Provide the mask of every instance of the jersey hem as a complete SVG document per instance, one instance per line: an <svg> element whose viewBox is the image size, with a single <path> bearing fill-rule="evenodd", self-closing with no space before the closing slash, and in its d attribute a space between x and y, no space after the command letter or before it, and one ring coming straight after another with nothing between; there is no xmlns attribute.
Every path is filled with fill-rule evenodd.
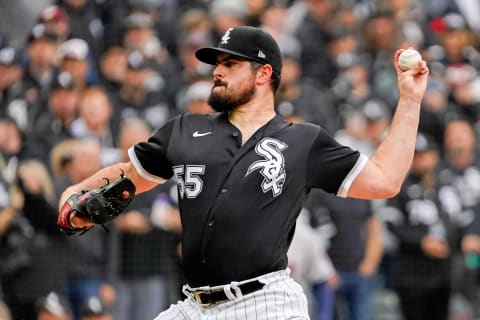
<svg viewBox="0 0 480 320"><path fill-rule="evenodd" d="M368 162L368 158L365 154L360 154L360 155L356 162L341 184L339 189L336 195L339 197L346 198L351 185L360 172L361 172L367 163Z"/></svg>

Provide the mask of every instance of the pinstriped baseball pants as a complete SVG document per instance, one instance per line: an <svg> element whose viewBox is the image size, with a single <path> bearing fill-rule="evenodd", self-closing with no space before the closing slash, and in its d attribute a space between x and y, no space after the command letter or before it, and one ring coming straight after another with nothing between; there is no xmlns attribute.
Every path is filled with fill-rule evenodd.
<svg viewBox="0 0 480 320"><path fill-rule="evenodd" d="M300 285L293 280L289 275L290 271L288 269L271 273L254 278L266 284L262 289L227 302L221 303L214 306L205 308L198 305L191 295L184 300L179 302L157 316L154 320L266 320L309 320L307 302L307 300Z"/></svg>

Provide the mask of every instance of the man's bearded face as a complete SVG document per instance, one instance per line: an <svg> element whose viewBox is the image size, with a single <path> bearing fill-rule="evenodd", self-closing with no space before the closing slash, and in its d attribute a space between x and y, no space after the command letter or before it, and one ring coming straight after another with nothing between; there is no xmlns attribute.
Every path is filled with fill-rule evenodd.
<svg viewBox="0 0 480 320"><path fill-rule="evenodd" d="M246 81L243 82L235 87L229 86L229 83L218 79L215 80L208 100L208 104L215 110L220 112L232 110L241 105L245 104L251 100L256 92L254 76L253 74L252 77Z"/></svg>

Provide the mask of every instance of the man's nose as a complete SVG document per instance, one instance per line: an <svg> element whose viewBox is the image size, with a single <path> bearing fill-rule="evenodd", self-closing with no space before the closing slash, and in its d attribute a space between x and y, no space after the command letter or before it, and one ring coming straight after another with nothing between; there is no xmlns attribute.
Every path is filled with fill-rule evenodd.
<svg viewBox="0 0 480 320"><path fill-rule="evenodd" d="M214 68L212 72L213 78L216 79L218 78L219 79L223 78L224 74L222 70L222 66L219 64L217 64Z"/></svg>

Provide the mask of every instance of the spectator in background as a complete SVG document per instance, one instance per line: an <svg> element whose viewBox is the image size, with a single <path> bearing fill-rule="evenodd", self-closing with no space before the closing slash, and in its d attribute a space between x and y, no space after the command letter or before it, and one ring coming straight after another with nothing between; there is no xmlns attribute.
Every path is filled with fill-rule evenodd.
<svg viewBox="0 0 480 320"><path fill-rule="evenodd" d="M65 9L58 5L49 5L41 11L38 23L43 24L48 31L53 33L57 35L60 44L67 40L70 34L70 21Z"/></svg>
<svg viewBox="0 0 480 320"><path fill-rule="evenodd" d="M321 126L331 134L338 130L340 125L338 120L334 103L334 97L330 92L311 79L303 79L300 58L300 47L298 43L295 39L291 39L288 44L284 44L283 57L283 65L280 86L276 95L276 110L285 117L290 117L295 116L301 118L301 121L312 122Z"/></svg>
<svg viewBox="0 0 480 320"><path fill-rule="evenodd" d="M375 273L382 257L383 247L381 236L382 232L381 222L374 215L370 201L354 199L342 199L319 191L311 194L307 207L312 212L327 212L336 230L335 234L330 240L330 246L327 251L337 274L337 281L338 287L330 287L330 296L337 301L337 314L342 318L347 314L347 319L355 320L372 318L371 308Z"/></svg>
<svg viewBox="0 0 480 320"><path fill-rule="evenodd" d="M26 144L16 123L11 118L0 118L0 177L8 183L13 183L16 177L18 165L20 161L33 157L39 154L35 150Z"/></svg>
<svg viewBox="0 0 480 320"><path fill-rule="evenodd" d="M128 56L125 49L121 45L113 44L105 49L102 54L100 58L99 65L100 79L100 84L111 98L115 96L116 92L120 89L120 87L124 80L127 72Z"/></svg>
<svg viewBox="0 0 480 320"><path fill-rule="evenodd" d="M184 11L179 18L178 25L179 30L181 35L180 40L186 38L190 34L194 33L209 34L211 31L211 22L209 18L208 14L204 8L193 7ZM204 38L212 37L209 35Z"/></svg>
<svg viewBox="0 0 480 320"><path fill-rule="evenodd" d="M22 80L23 74L23 51L10 47L5 47L0 50L0 118L8 117L14 120L21 131L24 135L28 134L37 112L40 106L30 104L25 95L24 84Z"/></svg>
<svg viewBox="0 0 480 320"><path fill-rule="evenodd" d="M285 24L286 22L288 10L288 6L286 2L282 0L278 0L270 1L265 1L264 6L260 12L258 17L259 21L259 26L264 30L270 33L274 37L281 47L289 44L289 41L292 35L287 33ZM250 6L252 1L247 1L247 4Z"/></svg>
<svg viewBox="0 0 480 320"><path fill-rule="evenodd" d="M29 103L33 105L38 105L42 107L47 104L48 97L52 81L53 81L55 72L56 54L59 43L58 35L46 29L45 25L41 24L37 24L33 28L28 38L28 42L26 46L27 60L23 77L25 94Z"/></svg>
<svg viewBox="0 0 480 320"><path fill-rule="evenodd" d="M73 137L78 138L90 138L99 142L102 147L102 165L104 166L118 161L120 157L120 153L116 148L116 143L113 138L117 135L119 125L115 120L113 116L113 109L110 103L109 98L102 87L97 86L86 89L80 96L78 106L78 118L72 123L71 130Z"/></svg>
<svg viewBox="0 0 480 320"><path fill-rule="evenodd" d="M107 304L112 304L115 299L115 291L111 284L113 278L112 271L113 251L108 249L112 246L111 234L100 228L96 228L80 237L67 237L68 259L66 294L71 304L75 318L79 318L81 308L90 297L97 297ZM61 190L63 186L84 179L92 172L101 168L101 146L97 141L69 139L61 142L52 149L51 159L56 190Z"/></svg>
<svg viewBox="0 0 480 320"><path fill-rule="evenodd" d="M442 149L445 130L446 125L450 117L455 117L449 106L449 90L445 82L441 76L437 75L432 75L429 80L423 101L423 105L421 111L421 119L419 127L422 132L432 137L437 145L439 146L441 153Z"/></svg>
<svg viewBox="0 0 480 320"><path fill-rule="evenodd" d="M283 5L283 1L259 0L245 0L248 18L248 23L246 24L253 26L258 26L262 23L260 21L260 17L264 12L266 10L271 6L274 5L279 2Z"/></svg>
<svg viewBox="0 0 480 320"><path fill-rule="evenodd" d="M356 63L361 61L361 56L359 50L360 43L358 38L355 32L355 30L351 30L344 26L339 23L335 25L330 32L330 40L328 43L328 53L336 67L341 71L341 70L349 67Z"/></svg>
<svg viewBox="0 0 480 320"><path fill-rule="evenodd" d="M303 0L306 7L306 14L303 21L299 26L298 30L295 30L294 34L301 43L301 65L303 72L303 76L307 78L312 78L319 82L323 85L329 87L337 72L335 65L331 59L327 51L328 43L330 39L331 18L337 4L332 0Z"/></svg>
<svg viewBox="0 0 480 320"><path fill-rule="evenodd" d="M16 182L24 200L23 205L9 231L5 236L4 240L6 245L2 255L3 270L1 279L6 301L10 308L14 319L34 319L36 314L36 302L39 297L46 295L52 290L62 292L66 283L66 248L64 238L57 228L54 204L54 191L50 175L45 166L37 160L25 160L20 163Z"/></svg>
<svg viewBox="0 0 480 320"><path fill-rule="evenodd" d="M438 148L431 138L419 133L417 137L416 150L413 161L411 171L399 195L389 201L388 206L396 208L398 215L390 214L390 221L389 225L399 242L395 271L396 289L400 298L401 309L405 319L418 320L423 319L444 320L448 318L449 299L451 292L451 280L452 264L455 253L455 244L458 238L458 226L455 220L457 212L451 211L456 200L442 192L441 184L437 177L440 160Z"/></svg>
<svg viewBox="0 0 480 320"><path fill-rule="evenodd" d="M153 22L153 27L159 40L163 47L168 51L169 55L177 55L176 47L177 25L177 20L180 8L178 1L174 1L170 2L166 1L150 0L126 0L131 11L132 12L138 12L146 14ZM187 4L196 7L191 1ZM117 1L114 1L116 5Z"/></svg>
<svg viewBox="0 0 480 320"><path fill-rule="evenodd" d="M478 165L478 158L476 148L476 136L472 126L468 121L459 119L448 122L446 127L444 139L444 155L442 169L439 176L444 185L450 185L457 189L458 193L461 198L464 209L470 209L480 202L480 186L475 182L480 176L480 169Z"/></svg>
<svg viewBox="0 0 480 320"><path fill-rule="evenodd" d="M396 87L396 75L390 60L391 55L403 40L403 36L396 23L393 12L387 8L378 11L370 15L364 22L362 29L362 39L365 53L368 54L369 60L370 81L372 89L372 95L376 96L386 101L390 105L395 105L395 102L398 97L398 91Z"/></svg>
<svg viewBox="0 0 480 320"><path fill-rule="evenodd" d="M246 24L248 20L248 12L246 2L246 0L239 0L235 1L225 0L213 0L209 6L209 12L210 18L212 22L212 31L213 43L218 43L222 35L230 28Z"/></svg>
<svg viewBox="0 0 480 320"><path fill-rule="evenodd" d="M186 112L202 114L209 114L215 112L208 103L208 98L210 94L211 88L212 85L210 81L197 81L199 82L192 83L185 91L181 91L178 98L179 102L177 103L180 112Z"/></svg>
<svg viewBox="0 0 480 320"><path fill-rule="evenodd" d="M445 82L446 88L449 95L449 112L466 118L472 123L478 122L480 108L480 101L476 92L475 83L480 65L480 55L478 51L478 37L467 26L464 17L456 13L450 13L443 16L433 19L430 23L431 34L435 36L436 40L436 45L432 45L429 49L430 56L433 64L437 65Z"/></svg>
<svg viewBox="0 0 480 320"><path fill-rule="evenodd" d="M175 268L176 236L181 231L179 212L171 198L172 191L176 187L170 183L137 196L128 207L125 213L117 218L116 223L119 233L119 246L120 250L119 259L119 275L116 283L117 299L113 312L116 320L128 320L132 319L145 320L152 319L174 301L170 300L171 292L178 289L170 285L176 274ZM123 124L118 143L123 155L123 160L128 159L128 149L137 142L145 140L151 135L151 131L145 121L130 119Z"/></svg>
<svg viewBox="0 0 480 320"><path fill-rule="evenodd" d="M330 88L335 98L335 103L338 107L338 113L342 113L351 109L359 111L361 110L361 106L369 99L374 97L373 89L369 81L370 77L370 71L368 63L365 58L355 54L346 53L343 57L337 56L336 60L339 66L339 74L332 80L332 84ZM335 46L336 41L335 39L331 45Z"/></svg>
<svg viewBox="0 0 480 320"><path fill-rule="evenodd" d="M190 9L183 13L179 20L180 36L179 34L177 53L178 51L178 61L180 65L179 71L180 77L178 78L179 84L175 93L177 99L177 103L185 90L194 83L202 80L209 81L212 71L212 67L199 61L195 56L196 50L202 47L207 47L212 45L211 23L208 19L209 17L205 10L199 9ZM184 108L177 104L177 108L182 109Z"/></svg>
<svg viewBox="0 0 480 320"><path fill-rule="evenodd" d="M334 311L334 300L331 295L327 293L328 289L328 282L335 278L335 270L330 259L326 253L326 249L328 240L316 232L310 225L308 219L308 213L304 212L298 217L296 231L291 243L288 253L288 266L291 271L292 276L302 287L307 297L311 318L315 320L329 320L333 319Z"/></svg>
<svg viewBox="0 0 480 320"><path fill-rule="evenodd" d="M178 74L179 67L177 61L173 59L168 50L160 40L157 29L155 29L155 17L145 12L135 10L124 20L125 30L123 37L123 45L129 54L135 53L135 55L141 54L141 58L150 66L151 71L155 71L157 82L156 87L161 80L161 87L155 89L161 92L168 104L174 105L176 91L180 83L180 78ZM169 81L162 81L167 78Z"/></svg>
<svg viewBox="0 0 480 320"><path fill-rule="evenodd" d="M168 52L162 45L154 27L154 20L151 16L144 12L134 11L124 20L125 31L123 37L123 45L129 53L135 51L137 51L141 53L145 59L150 60L158 64L168 57Z"/></svg>
<svg viewBox="0 0 480 320"><path fill-rule="evenodd" d="M48 98L48 108L45 108L39 116L32 130L32 134L28 138L27 143L35 148L39 158L45 163L49 165L49 153L57 143L72 137L71 126L77 115L77 108L79 96L79 92L75 89L72 76L66 72L62 72L55 76L51 89L51 92Z"/></svg>
<svg viewBox="0 0 480 320"><path fill-rule="evenodd" d="M355 199L346 199L338 198L320 191L311 192L306 208L318 216L317 220L331 222L337 231L331 237L328 252L336 272L336 279L329 282L327 297L335 301L337 317L341 319L370 319L373 315L371 310L375 276L383 254L382 223L376 215L377 205L370 201ZM386 105L380 101L372 99L359 106L361 108L344 110L345 130L335 132L335 137L342 143L356 149L369 156L381 142L390 123L390 119ZM317 294L322 287L315 287Z"/></svg>
<svg viewBox="0 0 480 320"><path fill-rule="evenodd" d="M59 66L59 72L68 72L72 76L75 89L78 91L82 91L89 86L98 82L95 66L91 61L90 50L86 41L78 38L72 38L61 44L58 50Z"/></svg>
<svg viewBox="0 0 480 320"><path fill-rule="evenodd" d="M335 134L335 138L347 145L352 146L356 146L360 150L366 154L372 154L373 150L373 144L369 139L366 132L367 120L364 113L358 110L351 108L342 110L341 118L342 116L342 129L338 130Z"/></svg>
<svg viewBox="0 0 480 320"><path fill-rule="evenodd" d="M468 235L470 225L480 217L480 213L478 210L480 203L480 187L477 182L480 180L480 168L478 162L476 136L472 126L467 120L451 120L446 126L444 140L444 154L441 169L438 175L438 178L443 186L444 193L441 199L457 199L456 203L450 204L451 208L456 210L454 218L458 225L462 226L462 232L465 228ZM454 258L453 290L457 295L466 299L475 312L474 317L480 316L480 310L477 308L478 304L479 279L477 270L468 268L465 264L465 254L469 254L468 249L466 252L458 253ZM467 243L471 237L467 237L462 245L465 250L468 246Z"/></svg>
<svg viewBox="0 0 480 320"><path fill-rule="evenodd" d="M37 303L38 313L36 320L74 320L74 319L71 313L70 307L66 299L61 295L53 291L40 298Z"/></svg>
<svg viewBox="0 0 480 320"><path fill-rule="evenodd" d="M403 39L401 47L408 47L410 46L418 48L422 48L426 43L426 37L424 33L426 30L426 14L420 3L418 1L404 0L379 0L379 7L387 7L391 9L393 14L394 19L398 27Z"/></svg>
<svg viewBox="0 0 480 320"><path fill-rule="evenodd" d="M6 261L8 258L5 244L8 240L6 238L12 226L15 222L17 214L21 214L20 211L23 206L24 201L23 196L16 186L6 182L0 174L0 255L2 259L0 262L0 275L4 275ZM11 320L11 315L10 310L4 300L4 296L2 288L2 282L0 278L0 319Z"/></svg>
<svg viewBox="0 0 480 320"><path fill-rule="evenodd" d="M146 120L152 128L157 127L163 124L172 116L174 111L168 103L168 98L164 95L165 83L165 79L158 73L144 56L139 51L134 51L128 55L128 65L127 72L121 87L117 94L113 99L113 104L118 106L121 118L121 121L132 118L142 118Z"/></svg>
<svg viewBox="0 0 480 320"><path fill-rule="evenodd" d="M129 0L123 0L119 1L115 0L105 0L100 2L96 2L97 7L98 6L103 27L103 39L100 43L100 55L95 58L100 59L101 53L111 46L120 44L122 40L124 29L123 25L125 17L129 15L132 9L129 3Z"/></svg>
<svg viewBox="0 0 480 320"><path fill-rule="evenodd" d="M209 34L199 31L194 31L190 32L186 32L179 41L179 50L178 48L180 62L182 67L181 73L182 77L181 79L183 86L187 86L198 80L205 79L209 80L209 77L212 71L212 67L198 61L195 56L195 51L204 46L209 46L211 42Z"/></svg>
<svg viewBox="0 0 480 320"><path fill-rule="evenodd" d="M102 49L103 49L104 33L104 27L101 15L101 7L96 1L82 0L62 0L61 5L69 18L70 32L69 38L77 38L85 40L88 44L88 46L92 51L92 55L96 61L97 60Z"/></svg>
<svg viewBox="0 0 480 320"><path fill-rule="evenodd" d="M384 139L387 134L391 120L391 116L390 109L386 103L380 99L376 98L372 98L364 102L361 107L361 111L366 119L366 124L365 131L367 138L372 144L374 149L379 146Z"/></svg>

